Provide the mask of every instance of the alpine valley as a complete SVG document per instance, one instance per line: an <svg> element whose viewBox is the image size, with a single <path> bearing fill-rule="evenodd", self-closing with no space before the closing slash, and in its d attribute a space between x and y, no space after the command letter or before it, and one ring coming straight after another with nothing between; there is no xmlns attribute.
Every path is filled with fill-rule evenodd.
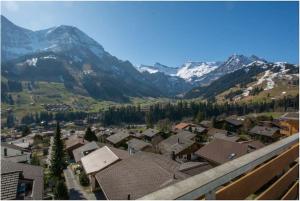
<svg viewBox="0 0 300 201"><path fill-rule="evenodd" d="M1 35L2 47L1 56L2 96L1 101L6 108L18 109L14 106L19 104L30 105L36 109L42 104L58 102L71 105L76 105L78 110L86 110L82 105L92 105L98 102L130 103L134 99L146 99L157 100L166 99L197 98L205 100L215 98L219 101L228 101L247 100L259 97L263 98L268 96L274 98L284 95L297 93L299 66L282 62L270 62L255 55L249 56L234 54L225 61L190 61L176 67L171 67L158 63L151 65L141 65L136 67L128 61L123 61L107 52L98 42L91 38L76 27L63 25L42 30L36 31L29 30L16 25L1 15Z"/></svg>

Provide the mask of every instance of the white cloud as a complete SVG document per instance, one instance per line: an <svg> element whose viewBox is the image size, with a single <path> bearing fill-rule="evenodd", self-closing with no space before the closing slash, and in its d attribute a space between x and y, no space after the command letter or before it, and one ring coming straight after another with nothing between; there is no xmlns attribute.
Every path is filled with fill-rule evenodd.
<svg viewBox="0 0 300 201"><path fill-rule="evenodd" d="M19 10L19 6L17 2L13 1L2 1L2 3L1 3L7 11L14 12L18 12Z"/></svg>

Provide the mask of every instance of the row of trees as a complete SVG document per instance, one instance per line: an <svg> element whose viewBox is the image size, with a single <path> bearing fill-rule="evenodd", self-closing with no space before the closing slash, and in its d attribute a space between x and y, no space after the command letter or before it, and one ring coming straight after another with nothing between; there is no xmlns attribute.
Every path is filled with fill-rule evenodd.
<svg viewBox="0 0 300 201"><path fill-rule="evenodd" d="M39 123L42 121L47 121L47 122L55 120L58 121L72 121L86 118L88 115L88 113L84 112L58 112L54 114L55 113L48 112L44 112L43 110L43 112L31 114L28 114L22 117L21 122L22 124L26 124Z"/></svg>
<svg viewBox="0 0 300 201"><path fill-rule="evenodd" d="M101 121L106 125L116 124L123 123L146 123L148 127L152 127L154 123L156 123L160 120L164 119L168 119L172 121L178 121L186 117L191 117L198 121L205 119L209 119L223 114L228 115L245 115L251 113L271 112L280 111L287 111L288 108L292 108L298 111L299 105L299 95L293 97L285 97L282 99L274 100L267 102L256 102L247 104L233 103L226 103L222 104L206 102L191 102L181 101L176 104L168 104L163 106L159 104L151 105L148 111L143 111L138 107L130 106L130 108L126 107L118 108L111 108L107 111L103 113Z"/></svg>
<svg viewBox="0 0 300 201"><path fill-rule="evenodd" d="M180 101L176 104L169 103L164 105L158 104L151 105L146 111L142 110L140 106L111 107L107 110L96 114L91 114L84 112L57 112L59 113L43 112L25 115L21 120L21 123L25 124L38 123L42 121L50 121L54 120L61 121L70 121L88 119L90 123L102 122L105 125L114 125L124 123L128 124L145 123L150 127L151 127L160 120L164 119L168 119L172 121L178 121L185 117L191 117L198 120L210 118L223 114L230 115L236 114L237 115L244 115L250 113L270 112L279 111L287 111L288 108L292 108L298 111L299 103L299 95L292 97L283 97L285 98L270 101L256 102L246 104L236 103L226 103L220 104L213 102L194 102ZM12 113L7 116L7 127L13 127L15 118Z"/></svg>

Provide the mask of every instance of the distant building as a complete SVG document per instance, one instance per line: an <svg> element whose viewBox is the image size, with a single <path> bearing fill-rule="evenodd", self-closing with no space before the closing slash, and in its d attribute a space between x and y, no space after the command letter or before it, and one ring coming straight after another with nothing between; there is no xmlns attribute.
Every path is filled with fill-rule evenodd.
<svg viewBox="0 0 300 201"><path fill-rule="evenodd" d="M181 122L181 123L175 125L175 130L187 130L191 127L194 126L190 123Z"/></svg>
<svg viewBox="0 0 300 201"><path fill-rule="evenodd" d="M133 154L137 152L143 151L148 152L153 152L155 151L152 145L152 144L149 143L138 139L132 138L134 139L132 139L127 142L128 146L128 148L129 154Z"/></svg>
<svg viewBox="0 0 300 201"><path fill-rule="evenodd" d="M130 138L130 134L125 130L121 130L121 131L106 138L106 141L112 145L116 147L122 146L126 144L126 143Z"/></svg>
<svg viewBox="0 0 300 201"><path fill-rule="evenodd" d="M222 129L210 128L207 133L210 139L221 139L229 141L236 142L240 139L236 133L233 133Z"/></svg>
<svg viewBox="0 0 300 201"><path fill-rule="evenodd" d="M212 121L204 120L199 123L202 127L208 128L212 127Z"/></svg>
<svg viewBox="0 0 300 201"><path fill-rule="evenodd" d="M192 159L194 156L193 154L199 147L195 140L196 136L196 134L188 131L181 131L175 135L172 135L158 144L158 148L161 153L167 155L168 155L173 159L175 160L177 158L181 159L188 160Z"/></svg>
<svg viewBox="0 0 300 201"><path fill-rule="evenodd" d="M278 124L280 125L281 129L280 131L282 135L289 136L291 135L299 132L299 112L288 112L290 113L286 113L277 120Z"/></svg>
<svg viewBox="0 0 300 201"><path fill-rule="evenodd" d="M87 143L89 143L81 137L76 136L78 135L74 135L69 137L67 137L69 138L65 140L65 148L70 157L72 158L74 157L73 154L73 150L74 150L82 146Z"/></svg>
<svg viewBox="0 0 300 201"><path fill-rule="evenodd" d="M224 122L225 124L226 130L233 132L237 132L242 126L243 125L243 121L237 119L231 118L226 118Z"/></svg>
<svg viewBox="0 0 300 201"><path fill-rule="evenodd" d="M42 167L25 164L12 162L7 160L1 160L1 200L42 200L43 198L44 188L43 169Z"/></svg>
<svg viewBox="0 0 300 201"><path fill-rule="evenodd" d="M145 137L143 137L145 141L149 142L154 145L156 145L163 140L163 136L162 138L161 133L159 130L150 128L148 129L147 129L141 134Z"/></svg>
<svg viewBox="0 0 300 201"><path fill-rule="evenodd" d="M1 143L1 159L9 160L10 161L20 163L29 163L31 158L31 153L30 151L16 145L7 143Z"/></svg>
<svg viewBox="0 0 300 201"><path fill-rule="evenodd" d="M259 139L263 141L264 142L273 142L277 140L281 137L280 133L280 129L276 127L257 126L256 126L249 131L249 134L255 138L255 139Z"/></svg>

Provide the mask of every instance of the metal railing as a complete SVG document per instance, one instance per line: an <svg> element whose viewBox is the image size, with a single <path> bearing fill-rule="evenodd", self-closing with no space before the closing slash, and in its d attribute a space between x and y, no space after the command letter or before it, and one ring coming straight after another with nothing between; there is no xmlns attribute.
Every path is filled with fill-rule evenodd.
<svg viewBox="0 0 300 201"><path fill-rule="evenodd" d="M298 142L299 138L299 134L295 134L258 150L245 155L226 163L214 168L171 185L157 191L149 194L139 199L154 200L167 200L182 199L189 200L198 199L205 194L205 199L215 199L216 191L219 187L229 182L235 178L253 169L259 165L280 154Z"/></svg>

